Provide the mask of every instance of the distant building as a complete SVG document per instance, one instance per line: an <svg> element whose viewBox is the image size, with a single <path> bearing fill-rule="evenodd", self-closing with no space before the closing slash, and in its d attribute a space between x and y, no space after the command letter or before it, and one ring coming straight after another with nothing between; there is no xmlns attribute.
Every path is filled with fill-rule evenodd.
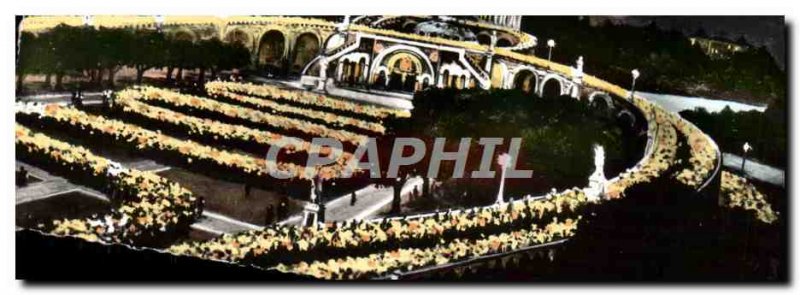
<svg viewBox="0 0 800 295"><path fill-rule="evenodd" d="M506 15L482 15L477 18L482 22L491 24L505 27L517 30L519 30L521 25L522 16Z"/></svg>
<svg viewBox="0 0 800 295"><path fill-rule="evenodd" d="M702 37L690 37L689 39L692 45L700 47L705 54L713 58L722 59L731 57L735 53L748 50L748 46L730 41L727 41Z"/></svg>

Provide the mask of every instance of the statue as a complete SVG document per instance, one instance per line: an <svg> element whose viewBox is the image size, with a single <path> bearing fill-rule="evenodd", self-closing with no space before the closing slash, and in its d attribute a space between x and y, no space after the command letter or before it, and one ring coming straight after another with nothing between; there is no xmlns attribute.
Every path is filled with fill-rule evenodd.
<svg viewBox="0 0 800 295"><path fill-rule="evenodd" d="M595 171L589 178L589 187L584 190L589 201L595 202L599 200L604 197L605 187L607 180L604 174L605 153L603 147L599 145L594 145L594 157Z"/></svg>
<svg viewBox="0 0 800 295"><path fill-rule="evenodd" d="M328 64L328 59L325 57L321 57L319 62L320 64L320 78L318 82L317 89L317 90L321 91L325 91L326 89L327 76Z"/></svg>
<svg viewBox="0 0 800 295"><path fill-rule="evenodd" d="M497 36L496 31L492 31L492 34L490 38L490 51L494 51L498 39Z"/></svg>
<svg viewBox="0 0 800 295"><path fill-rule="evenodd" d="M348 30L351 22L350 15L345 15L343 21L335 26L338 32L344 32Z"/></svg>
<svg viewBox="0 0 800 295"><path fill-rule="evenodd" d="M312 203L316 203L317 195L317 189L316 184L315 182L316 178L311 180L310 192L309 199Z"/></svg>
<svg viewBox="0 0 800 295"><path fill-rule="evenodd" d="M580 85L582 85L583 69L583 57L580 55L576 61L576 66L572 70L572 80L575 84L570 90L570 96L577 99L580 97Z"/></svg>

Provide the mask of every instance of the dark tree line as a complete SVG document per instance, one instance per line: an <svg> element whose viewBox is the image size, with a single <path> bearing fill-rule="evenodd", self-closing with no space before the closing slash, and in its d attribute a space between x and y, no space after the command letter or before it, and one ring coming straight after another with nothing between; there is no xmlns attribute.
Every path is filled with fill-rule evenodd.
<svg viewBox="0 0 800 295"><path fill-rule="evenodd" d="M100 85L105 81L109 87L113 87L113 77L123 66L136 69L136 83L141 83L145 72L150 69L167 67L167 83L180 78L184 69L199 69L198 82L202 83L207 73L216 76L220 71L244 67L250 65L250 52L239 44L227 44L216 38L193 42L174 38L160 31L118 28L75 27L60 25L50 30L39 33L21 32L19 39L19 51L16 69L18 91L22 88L25 77L32 74L45 75L48 86L55 78L55 89L63 89L63 78L67 76L88 78L91 84ZM173 77L175 70L177 74Z"/></svg>
<svg viewBox="0 0 800 295"><path fill-rule="evenodd" d="M777 100L784 100L786 93L786 73L780 69L766 48L752 46L743 38L736 42L748 46L749 50L732 54L729 58L717 59L705 55L699 46L693 46L687 36L677 31L663 31L653 24L643 27L616 25L609 22L595 26L591 25L588 18L568 17L525 17L521 30L534 34L541 40L554 39L557 44L553 51L553 60L573 65L578 56L583 56L586 62L584 68L587 72L623 86L629 86L631 82L631 70L637 68L643 75L637 80L637 88L657 92L667 92L679 94L715 95L735 96L761 103L771 103ZM537 55L546 56L547 47L539 45Z"/></svg>
<svg viewBox="0 0 800 295"><path fill-rule="evenodd" d="M783 119L783 114L776 114L771 105L765 114L757 111L735 112L728 107L717 113L711 113L703 108L679 112L682 117L694 123L702 130L711 136L723 151L739 155L742 155L742 147L745 142L749 143L754 149L748 153L748 157L784 169L788 166L788 142L787 125Z"/></svg>

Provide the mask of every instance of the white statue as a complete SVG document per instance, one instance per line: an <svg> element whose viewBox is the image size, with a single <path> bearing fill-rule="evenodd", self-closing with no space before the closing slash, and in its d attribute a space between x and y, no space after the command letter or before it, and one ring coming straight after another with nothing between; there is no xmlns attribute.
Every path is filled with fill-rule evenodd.
<svg viewBox="0 0 800 295"><path fill-rule="evenodd" d="M605 187L607 180L604 174L605 153L603 147L599 145L594 145L594 158L595 170L593 174L589 177L589 187L585 191L586 195L589 200L593 202L598 201L604 196Z"/></svg>
<svg viewBox="0 0 800 295"><path fill-rule="evenodd" d="M490 50L493 51L494 51L498 39L497 36L496 31L492 31L492 35L490 37Z"/></svg>
<svg viewBox="0 0 800 295"><path fill-rule="evenodd" d="M345 15L343 21L340 23L336 25L336 27L337 31L342 32L344 32L348 30L351 22L350 15Z"/></svg>
<svg viewBox="0 0 800 295"><path fill-rule="evenodd" d="M320 78L318 83L317 90L324 91L326 85L328 65L329 61L326 57L321 57L319 62L320 64Z"/></svg>
<svg viewBox="0 0 800 295"><path fill-rule="evenodd" d="M316 184L314 179L311 180L310 199L311 203L316 203L317 196L316 191Z"/></svg>

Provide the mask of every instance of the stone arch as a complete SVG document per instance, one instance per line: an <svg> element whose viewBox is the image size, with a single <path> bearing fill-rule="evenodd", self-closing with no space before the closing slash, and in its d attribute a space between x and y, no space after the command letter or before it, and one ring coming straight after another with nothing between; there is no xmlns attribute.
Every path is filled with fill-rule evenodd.
<svg viewBox="0 0 800 295"><path fill-rule="evenodd" d="M227 33L224 39L227 42L233 44L240 44L247 48L251 47L251 39L249 35L244 31L240 29L234 29Z"/></svg>
<svg viewBox="0 0 800 295"><path fill-rule="evenodd" d="M508 77L509 73L508 66L503 62L495 62L492 67L490 77L491 81L490 83L491 87L497 88L508 89L513 86L513 83L507 81L511 81L510 77Z"/></svg>
<svg viewBox="0 0 800 295"><path fill-rule="evenodd" d="M433 77L429 74L425 73L416 78L418 81L420 86L420 90L425 89L433 85Z"/></svg>
<svg viewBox="0 0 800 295"><path fill-rule="evenodd" d="M197 38L196 34L189 30L184 29L176 31L175 32L171 34L174 40L183 41L196 42Z"/></svg>
<svg viewBox="0 0 800 295"><path fill-rule="evenodd" d="M513 43L509 38L502 37L504 38L498 38L497 40L496 47L510 47L514 44Z"/></svg>
<svg viewBox="0 0 800 295"><path fill-rule="evenodd" d="M369 56L367 53L359 52L354 52L343 56L338 60L337 71L337 78L339 81L343 81L351 83L362 83L366 76L366 70L369 60Z"/></svg>
<svg viewBox="0 0 800 295"><path fill-rule="evenodd" d="M405 32L414 32L418 24L418 22L411 20L407 20L402 26L402 30Z"/></svg>
<svg viewBox="0 0 800 295"><path fill-rule="evenodd" d="M554 74L548 74L543 78L539 87L539 96L543 97L548 96L554 96L552 95L559 96L564 95L563 88L563 82L560 77ZM553 80L555 82L549 82Z"/></svg>
<svg viewBox="0 0 800 295"><path fill-rule="evenodd" d="M617 121L622 123L627 122L629 122L629 127L634 127L636 124L636 117L630 110L622 108L617 114L616 117L617 117Z"/></svg>
<svg viewBox="0 0 800 295"><path fill-rule="evenodd" d="M376 85L381 87L385 87L387 86L389 81L388 76L388 72L389 72L387 68L383 66L382 66L377 69L377 70L374 76L374 85Z"/></svg>
<svg viewBox="0 0 800 295"><path fill-rule="evenodd" d="M471 78L471 74L465 69L460 66L454 62L449 62L451 63L444 64L440 66L439 71L441 79L441 83L443 87L450 88L456 88L463 87L464 83L467 79Z"/></svg>
<svg viewBox="0 0 800 295"><path fill-rule="evenodd" d="M491 35L489 32L485 31L481 31L476 37L478 43L482 45L490 45L491 43Z"/></svg>
<svg viewBox="0 0 800 295"><path fill-rule="evenodd" d="M283 60L285 59L286 45L286 39L284 34L277 30L270 30L263 34L259 40L257 58L257 65L261 67L267 67L276 69L279 68L283 68Z"/></svg>
<svg viewBox="0 0 800 295"><path fill-rule="evenodd" d="M425 74L433 75L433 68L432 64L425 53L418 48L405 45L396 45L383 50L374 58L370 72L369 70L371 80L376 81L379 67L384 69L389 81L386 83L392 88L398 88L404 91L411 91L418 88L414 83L418 82L417 78ZM394 76L395 82L389 84ZM403 81L398 83L396 79Z"/></svg>
<svg viewBox="0 0 800 295"><path fill-rule="evenodd" d="M602 103L608 109L613 109L614 107L613 100L611 96L607 93L602 91L596 91L589 94L588 99L589 103L594 106L595 105Z"/></svg>
<svg viewBox="0 0 800 295"><path fill-rule="evenodd" d="M521 90L526 93L535 93L539 90L537 88L538 82L538 78L534 71L527 69L522 69L516 72L512 80L512 88Z"/></svg>
<svg viewBox="0 0 800 295"><path fill-rule="evenodd" d="M291 66L291 71L294 73L300 73L306 66L310 62L317 56L319 55L320 45L320 39L316 34L309 32L298 35L295 39L292 55L293 59Z"/></svg>
<svg viewBox="0 0 800 295"><path fill-rule="evenodd" d="M323 56L317 56L303 69L302 74L304 76L319 76L320 62Z"/></svg>

